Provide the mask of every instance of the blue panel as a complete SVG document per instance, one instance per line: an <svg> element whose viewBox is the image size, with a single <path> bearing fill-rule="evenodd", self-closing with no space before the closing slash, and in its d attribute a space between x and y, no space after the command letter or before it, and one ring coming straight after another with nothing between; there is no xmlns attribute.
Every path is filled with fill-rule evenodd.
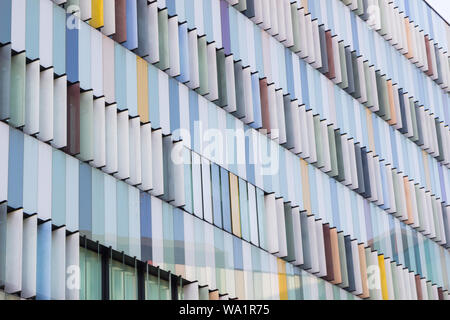
<svg viewBox="0 0 450 320"><path fill-rule="evenodd" d="M78 58L79 52L79 30L76 28L69 28L66 24L66 64L67 80L72 83L75 83L79 81L79 56ZM67 13L67 19L70 19L70 15Z"/></svg>
<svg viewBox="0 0 450 320"><path fill-rule="evenodd" d="M80 234L85 235L90 238L92 238L92 169L89 165L84 163L80 163L79 174L79 195L80 199L79 204L79 212Z"/></svg>
<svg viewBox="0 0 450 320"><path fill-rule="evenodd" d="M123 44L127 49L132 50L136 49L138 46L138 36L137 13L137 4L136 0L126 0L126 17L127 41Z"/></svg>
<svg viewBox="0 0 450 320"><path fill-rule="evenodd" d="M187 23L182 23L184 24L179 25L179 31L180 65L180 74L177 78L177 80L183 83L187 83L190 79L189 58L188 40L188 36Z"/></svg>
<svg viewBox="0 0 450 320"><path fill-rule="evenodd" d="M117 224L118 228L117 232L118 236L118 251L129 252L129 208L128 189L128 185L123 182L117 182Z"/></svg>
<svg viewBox="0 0 450 320"><path fill-rule="evenodd" d="M173 140L181 140L179 129L180 129L180 115L179 102L180 104L179 97L179 85L178 81L173 78L169 78L169 89L170 111L170 130L174 133Z"/></svg>
<svg viewBox="0 0 450 320"><path fill-rule="evenodd" d="M38 225L37 236L37 260L36 271L37 275L36 280L36 300L51 300L51 239L52 225L51 221Z"/></svg>
<svg viewBox="0 0 450 320"><path fill-rule="evenodd" d="M243 261L242 244L242 240L238 238L233 236L233 245L234 269L237 270L243 270Z"/></svg>
<svg viewBox="0 0 450 320"><path fill-rule="evenodd" d="M11 22L12 4L11 0L3 0L1 1L0 2L0 43L2 44L6 44L11 42Z"/></svg>
<svg viewBox="0 0 450 320"><path fill-rule="evenodd" d="M211 188L212 186L212 199L213 217L213 221L215 226L222 228L223 223L222 222L222 214L221 195L220 172L220 168L216 163L211 163L211 175L212 183Z"/></svg>
<svg viewBox="0 0 450 320"><path fill-rule="evenodd" d="M53 151L52 164L52 220L55 225L61 226L66 224L66 154L60 151L55 150Z"/></svg>
<svg viewBox="0 0 450 320"><path fill-rule="evenodd" d="M146 262L148 261L152 261L152 238L151 207L151 197L148 193L140 192L140 219L141 241L141 260Z"/></svg>
<svg viewBox="0 0 450 320"><path fill-rule="evenodd" d="M24 160L23 161L24 153L24 138L23 133L19 131L14 129L10 129L9 142L9 164L8 173L9 171L8 180L8 206L15 209L19 209L23 207L23 182Z"/></svg>
<svg viewBox="0 0 450 320"><path fill-rule="evenodd" d="M184 232L184 212L177 208L175 208L173 212L173 230L174 236L173 234L174 244L174 256L176 265L185 265L185 250L184 245L185 241Z"/></svg>
<svg viewBox="0 0 450 320"><path fill-rule="evenodd" d="M39 24L40 16L40 0L27 0L26 7L26 54L29 59L34 60L39 59L39 36L40 22Z"/></svg>
<svg viewBox="0 0 450 320"><path fill-rule="evenodd" d="M148 72L149 96L149 113L151 124L153 129L159 129L160 127L159 101L159 83L158 72L159 72L157 68L149 65Z"/></svg>

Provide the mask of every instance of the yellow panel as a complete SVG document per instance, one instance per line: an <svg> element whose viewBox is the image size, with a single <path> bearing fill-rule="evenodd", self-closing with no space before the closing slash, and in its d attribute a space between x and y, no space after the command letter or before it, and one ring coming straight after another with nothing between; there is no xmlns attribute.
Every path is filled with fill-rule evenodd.
<svg viewBox="0 0 450 320"><path fill-rule="evenodd" d="M138 113L140 117L140 121L143 123L149 123L149 112L148 103L149 99L148 84L148 65L146 61L139 57L137 57L137 88L138 94L137 99L138 97Z"/></svg>
<svg viewBox="0 0 450 320"><path fill-rule="evenodd" d="M90 20L90 24L92 27L97 29L103 27L104 25L103 3L103 0L93 0L91 1L92 11L92 19Z"/></svg>
<svg viewBox="0 0 450 320"><path fill-rule="evenodd" d="M308 9L308 0L301 0L301 4L302 6L305 10L305 14L309 12Z"/></svg>
<svg viewBox="0 0 450 320"><path fill-rule="evenodd" d="M386 272L384 259L384 255L379 255L378 257L378 261L380 272L380 277L382 294L383 300L389 300L388 290L387 287Z"/></svg>
<svg viewBox="0 0 450 320"><path fill-rule="evenodd" d="M286 266L284 261L280 259L277 259L278 267L278 272L279 288L280 300L288 300L287 282L286 273Z"/></svg>
<svg viewBox="0 0 450 320"><path fill-rule="evenodd" d="M232 230L233 234L239 237L241 237L240 213L239 200L239 192L238 179L234 174L230 173L229 175L230 193L231 204L232 224Z"/></svg>
<svg viewBox="0 0 450 320"><path fill-rule="evenodd" d="M310 190L309 178L308 169L308 164L305 160L301 159L300 162L302 179L303 193L304 208L308 213L308 215L312 215L311 203Z"/></svg>

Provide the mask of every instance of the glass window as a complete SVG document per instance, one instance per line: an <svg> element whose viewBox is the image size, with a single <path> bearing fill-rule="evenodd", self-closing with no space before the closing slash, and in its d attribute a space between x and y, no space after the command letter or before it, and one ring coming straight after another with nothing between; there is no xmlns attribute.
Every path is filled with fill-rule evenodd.
<svg viewBox="0 0 450 320"><path fill-rule="evenodd" d="M137 300L137 272L136 268L131 267L115 261L112 261L110 267L110 300Z"/></svg>
<svg viewBox="0 0 450 320"><path fill-rule="evenodd" d="M171 292L169 282L158 277L147 273L145 281L145 300L171 300Z"/></svg>
<svg viewBox="0 0 450 320"><path fill-rule="evenodd" d="M101 271L101 256L99 253L88 250L84 248L80 248L80 265L81 281L80 300L102 300L101 283L102 276Z"/></svg>

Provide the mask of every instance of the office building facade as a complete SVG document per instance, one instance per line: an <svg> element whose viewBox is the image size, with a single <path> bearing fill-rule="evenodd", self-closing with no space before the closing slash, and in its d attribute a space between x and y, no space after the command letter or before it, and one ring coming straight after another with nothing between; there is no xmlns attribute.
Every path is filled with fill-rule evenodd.
<svg viewBox="0 0 450 320"><path fill-rule="evenodd" d="M0 299L216 300L220 299L345 300L449 300L450 281L450 60L450 25L421 0L1 0L0 9Z"/></svg>

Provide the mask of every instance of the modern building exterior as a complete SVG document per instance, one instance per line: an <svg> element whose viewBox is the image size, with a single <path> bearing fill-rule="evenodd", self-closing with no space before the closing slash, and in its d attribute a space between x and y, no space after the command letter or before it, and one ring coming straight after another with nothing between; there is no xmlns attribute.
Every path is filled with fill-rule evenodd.
<svg viewBox="0 0 450 320"><path fill-rule="evenodd" d="M0 299L218 300L223 299L360 300L450 300L450 26L422 0L1 0L0 9Z"/></svg>

